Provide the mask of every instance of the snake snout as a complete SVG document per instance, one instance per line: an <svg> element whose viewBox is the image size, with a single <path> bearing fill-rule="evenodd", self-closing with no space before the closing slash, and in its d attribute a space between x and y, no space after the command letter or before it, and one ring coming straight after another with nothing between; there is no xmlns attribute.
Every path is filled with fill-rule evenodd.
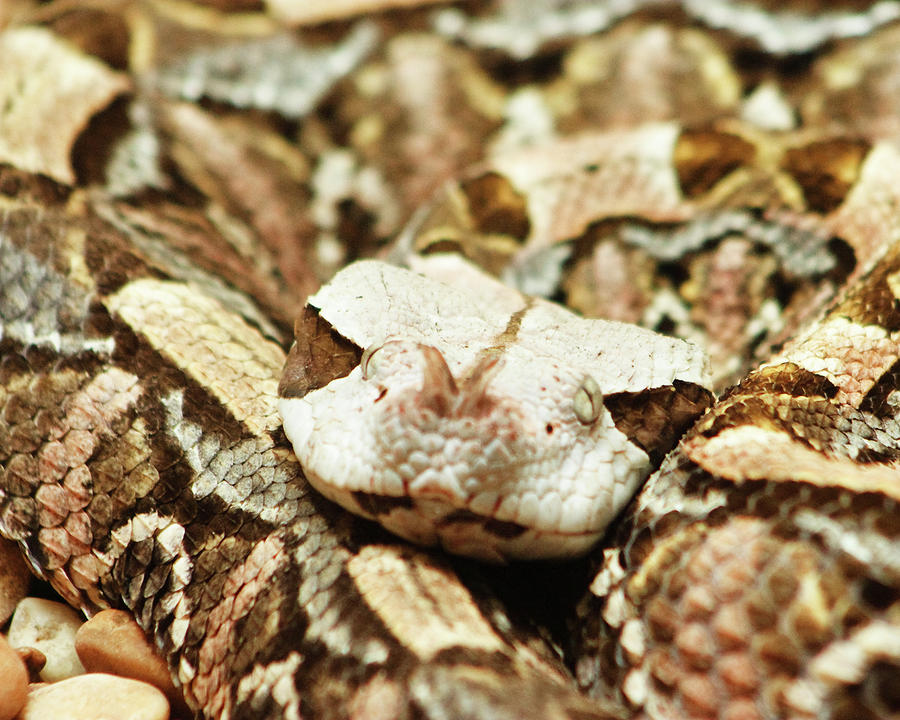
<svg viewBox="0 0 900 720"><path fill-rule="evenodd" d="M457 378L451 369L443 353L436 347L427 344L402 340L390 340L365 350L360 361L363 380L382 388L378 401L390 387L415 383L415 403L419 408L429 410L439 417L484 416L496 405L488 390L488 386L503 363L496 354L486 354L481 356Z"/></svg>

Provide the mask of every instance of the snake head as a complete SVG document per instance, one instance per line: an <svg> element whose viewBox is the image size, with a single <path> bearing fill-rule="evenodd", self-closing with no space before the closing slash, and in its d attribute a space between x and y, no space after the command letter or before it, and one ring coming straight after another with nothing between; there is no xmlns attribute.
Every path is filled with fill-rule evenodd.
<svg viewBox="0 0 900 720"><path fill-rule="evenodd" d="M694 380L702 375L703 357L689 345L621 324L586 320L550 303L526 297L466 265L455 268L449 284L382 263L367 261L348 266L308 301L279 391L284 429L311 484L325 496L412 541L488 560L568 556L586 552L690 421L705 408L710 396Z"/></svg>

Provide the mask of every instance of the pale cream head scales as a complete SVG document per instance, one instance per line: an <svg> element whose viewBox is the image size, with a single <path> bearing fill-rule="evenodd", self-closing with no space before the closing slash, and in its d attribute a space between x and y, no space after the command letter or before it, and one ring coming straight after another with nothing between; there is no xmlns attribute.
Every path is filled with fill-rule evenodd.
<svg viewBox="0 0 900 720"><path fill-rule="evenodd" d="M582 319L555 304L521 295L453 255L417 259L414 272L371 260L348 266L310 299L280 385L280 407L285 430L311 483L324 495L411 541L489 560L577 555L590 547L652 469L652 465L710 400L704 389L705 358L694 346L624 324ZM344 355L355 346L358 360L329 372L322 346L333 341Z"/></svg>

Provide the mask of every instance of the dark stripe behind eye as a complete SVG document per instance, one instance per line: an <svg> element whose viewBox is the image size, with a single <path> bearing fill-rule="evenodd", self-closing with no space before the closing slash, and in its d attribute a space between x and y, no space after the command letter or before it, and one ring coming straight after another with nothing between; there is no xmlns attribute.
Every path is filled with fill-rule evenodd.
<svg viewBox="0 0 900 720"><path fill-rule="evenodd" d="M641 391L617 393L605 396L603 402L611 414L616 427L649 455L654 466L658 465L664 455L674 447L680 437L711 404L713 400L712 393L701 386L691 383L675 380L673 385Z"/></svg>

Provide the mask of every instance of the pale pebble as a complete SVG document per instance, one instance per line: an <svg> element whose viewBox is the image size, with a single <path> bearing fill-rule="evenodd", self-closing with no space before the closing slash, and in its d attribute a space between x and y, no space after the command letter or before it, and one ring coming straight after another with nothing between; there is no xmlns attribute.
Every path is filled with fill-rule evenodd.
<svg viewBox="0 0 900 720"><path fill-rule="evenodd" d="M169 704L160 690L146 683L113 675L92 673L74 677L34 689L30 692L24 709L17 720L169 720Z"/></svg>
<svg viewBox="0 0 900 720"><path fill-rule="evenodd" d="M76 654L74 642L76 631L83 621L78 613L65 604L39 598L29 597L19 602L11 620L8 633L9 643L16 648L34 647L46 656L46 664L39 674L42 680L52 682L82 674L84 669Z"/></svg>
<svg viewBox="0 0 900 720"><path fill-rule="evenodd" d="M31 573L16 543L0 537L0 626L4 626L12 614L16 606L27 594L31 577Z"/></svg>
<svg viewBox="0 0 900 720"><path fill-rule="evenodd" d="M12 720L24 706L28 692L28 674L25 665L14 649L9 644L4 636L0 634L0 680L0 720Z"/></svg>

